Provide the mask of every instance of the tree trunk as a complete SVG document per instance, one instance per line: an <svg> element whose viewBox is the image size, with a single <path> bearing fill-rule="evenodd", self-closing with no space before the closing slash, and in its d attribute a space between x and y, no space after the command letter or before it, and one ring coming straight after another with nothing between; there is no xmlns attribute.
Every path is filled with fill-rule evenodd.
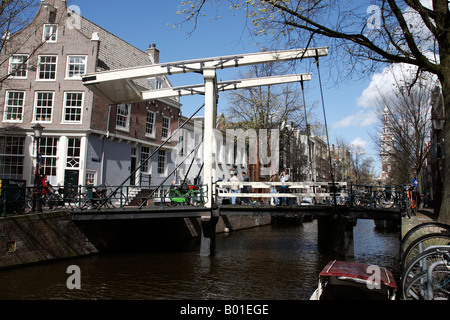
<svg viewBox="0 0 450 320"><path fill-rule="evenodd" d="M444 103L444 117L445 121L444 126L444 132L445 154L443 168L444 168L443 187L442 202L439 215L438 221L443 223L450 224L450 162L448 158L450 150L450 71L450 63L445 64L443 62L442 66L446 66L446 70L444 71L444 75L440 77L440 81L442 86L442 90ZM450 55L446 60L450 60Z"/></svg>

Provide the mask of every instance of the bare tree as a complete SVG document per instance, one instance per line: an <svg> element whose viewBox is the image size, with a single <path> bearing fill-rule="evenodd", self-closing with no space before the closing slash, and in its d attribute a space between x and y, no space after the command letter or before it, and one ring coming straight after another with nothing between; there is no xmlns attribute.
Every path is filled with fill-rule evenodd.
<svg viewBox="0 0 450 320"><path fill-rule="evenodd" d="M412 178L416 178L420 179L424 164L428 154L428 149L424 147L430 137L431 129L431 102L433 91L436 85L436 81L428 74L422 74L412 86L408 78L408 74L403 71L401 74L397 75L393 72L394 84L389 92L380 92L378 103L378 113L380 120L386 124L386 130L389 130L389 141L381 142L379 137L373 137L374 142L380 146L381 152L391 159L391 182L398 184L410 183Z"/></svg>
<svg viewBox="0 0 450 320"><path fill-rule="evenodd" d="M225 111L226 117L229 120L226 126L230 128L253 129L257 130L262 129L278 129L280 133L280 137L281 143L280 147L281 159L280 159L282 167L294 167L299 169L307 161L303 158L305 154L305 145L296 137L299 131L306 133L306 124L316 124L315 118L312 112L313 107L304 106L302 96L298 86L291 84L287 85L268 86L251 88L230 92L227 96L227 100L228 106ZM265 77L277 75L283 72L283 66L271 63L267 64L255 65L249 67L247 73L239 75L242 78ZM259 179L259 160L258 164L252 168L254 180Z"/></svg>
<svg viewBox="0 0 450 320"><path fill-rule="evenodd" d="M237 0L228 0L229 8L244 10L254 33L283 43L283 47L308 47L319 43L333 46L331 52L345 62L337 65L345 66L349 72L358 71L358 75L367 74L375 69L379 63L404 63L418 66L418 74L425 71L435 74L439 79L444 100L445 120L450 120L450 13L448 0L432 0L428 1L410 0L391 0L357 1L352 2L333 0L257 0L253 1ZM218 2L210 0L189 1L181 13L197 27L202 8L207 2L216 7ZM439 220L450 224L450 179L445 179L442 204ZM446 153L450 152L450 122L446 121L444 132ZM445 161L445 172L450 172L450 161Z"/></svg>
<svg viewBox="0 0 450 320"><path fill-rule="evenodd" d="M63 10L57 14L56 10L52 9L52 2L47 0L48 4L49 15L44 20L40 21L35 20L35 30L30 30L25 28L32 21L41 5L41 1L37 0L5 0L0 6L0 32L2 36L0 44L0 52L1 56L0 61L0 84L4 84L7 79L23 69L33 60L34 55L49 39L53 35L48 35L47 39L43 39L42 34L35 31L47 23L54 24L60 24L64 20L65 16L71 12ZM19 59L15 61L14 68L8 68L12 56L26 51L28 55L20 55ZM15 40L15 35L21 33L24 40L18 41Z"/></svg>

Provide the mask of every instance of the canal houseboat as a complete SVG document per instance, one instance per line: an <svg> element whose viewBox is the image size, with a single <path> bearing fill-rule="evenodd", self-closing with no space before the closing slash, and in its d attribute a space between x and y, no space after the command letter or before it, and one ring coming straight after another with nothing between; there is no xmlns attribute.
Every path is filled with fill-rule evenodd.
<svg viewBox="0 0 450 320"><path fill-rule="evenodd" d="M397 288L395 281L391 272L385 268L374 265L370 265L359 263L333 260L326 265L320 273L318 287L311 296L310 300L395 300L395 296Z"/></svg>

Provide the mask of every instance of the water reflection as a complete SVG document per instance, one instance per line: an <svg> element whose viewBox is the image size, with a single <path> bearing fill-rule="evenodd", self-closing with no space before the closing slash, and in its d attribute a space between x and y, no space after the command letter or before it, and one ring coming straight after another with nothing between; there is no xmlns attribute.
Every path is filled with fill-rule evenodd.
<svg viewBox="0 0 450 320"><path fill-rule="evenodd" d="M211 257L199 257L198 240L191 242L190 250L152 253L137 252L129 253L111 253L32 266L0 271L0 299L227 299L266 299L277 300L308 299L317 285L318 274L328 261L337 258L332 254L319 251L317 245L317 222L313 221L296 227L276 226L268 226L217 236L215 255ZM398 267L398 259L399 237L398 232L382 231L376 229L373 221L360 220L355 228L355 261L381 265L393 269ZM67 267L74 264L81 268L81 290L70 290L66 288Z"/></svg>

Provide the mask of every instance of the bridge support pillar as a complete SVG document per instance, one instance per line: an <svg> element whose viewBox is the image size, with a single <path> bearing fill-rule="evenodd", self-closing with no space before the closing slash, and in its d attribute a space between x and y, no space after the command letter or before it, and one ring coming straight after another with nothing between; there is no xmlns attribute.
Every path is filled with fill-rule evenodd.
<svg viewBox="0 0 450 320"><path fill-rule="evenodd" d="M357 219L353 218L349 218L339 215L335 215L331 217L322 216L318 218L318 243L320 248L333 251L338 254L344 257L354 257L354 250L353 227L357 224Z"/></svg>
<svg viewBox="0 0 450 320"><path fill-rule="evenodd" d="M201 235L200 252L200 256L207 257L213 255L215 247L215 242L216 226L219 219L219 215L220 215L218 206L214 203L210 216L201 216Z"/></svg>

